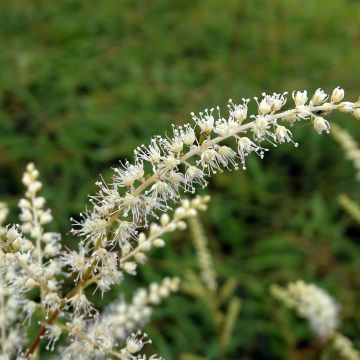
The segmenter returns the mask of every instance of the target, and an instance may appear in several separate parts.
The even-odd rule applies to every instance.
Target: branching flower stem
[[[245,124],[240,124],[225,135],[216,137],[194,146],[186,153],[180,156],[176,165],[160,169],[155,172],[130,193],[134,197],[138,196],[144,192],[149,187],[161,179],[176,167],[187,162],[187,160],[196,155],[200,155],[206,150],[219,143],[255,127],[256,119]],[[92,277],[95,276],[93,272],[96,261],[92,259],[89,265],[82,275],[81,279],[73,289],[66,295],[65,299],[69,300],[81,291],[87,286],[93,282]],[[96,247],[102,247],[102,237],[106,237],[111,233],[112,225],[116,222],[125,209],[120,205],[110,213],[113,215],[108,219],[105,233],[101,235],[96,243]],[[332,102],[319,105],[308,105],[306,109],[309,116],[321,112],[328,113],[334,110],[341,109],[341,104],[336,104]],[[303,110],[296,108],[280,112],[271,112],[267,117],[268,124],[275,124],[276,120],[289,117],[303,114]],[[27,352],[27,356],[31,357],[39,344],[42,337],[46,331],[45,325],[39,331],[33,342]],[[58,310],[53,311],[46,323],[50,324],[55,321],[64,305],[64,302]],[[135,255],[139,250],[139,246],[119,260],[124,261]]]

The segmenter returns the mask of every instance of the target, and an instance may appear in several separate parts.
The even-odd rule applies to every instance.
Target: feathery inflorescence
[[[305,318],[308,322],[313,332],[322,340],[328,340],[333,336],[339,325],[339,307],[330,295],[314,284],[308,284],[300,280],[295,282],[289,283],[284,289],[274,284],[271,288],[271,294],[283,303],[290,308],[295,309],[299,316]]]
[[[184,192],[195,193],[197,184],[205,188],[209,176],[225,169],[232,170],[241,167],[246,170],[246,158],[253,153],[262,158],[267,150],[266,144],[273,146],[287,142],[297,145],[292,139],[292,133],[288,127],[299,121],[310,121],[317,133],[329,132],[331,124],[323,117],[335,110],[350,112],[356,116],[360,103],[342,102],[345,92],[337,87],[329,97],[323,90],[318,89],[310,99],[306,91],[293,92],[292,96],[295,106],[288,110],[283,110],[287,100],[287,93],[270,95],[264,94],[261,99],[256,98],[258,110],[256,115],[247,116],[249,99],[244,99],[239,103],[229,100],[227,115],[224,118],[219,108],[206,109],[198,114],[192,113],[193,122],[180,126],[173,126],[172,134],[165,137],[157,136],[153,137],[148,146],[143,145],[134,150],[134,158],[132,162],[127,161],[114,170],[111,183],[101,181],[97,183],[99,190],[97,194],[91,197],[91,208],[81,214],[80,218],[73,221],[72,233],[80,238],[80,263],[85,265],[79,268],[71,265],[78,262],[69,255],[63,259],[63,263],[69,265],[76,278],[80,282],[95,270],[101,273],[114,266],[116,262],[115,257],[126,258],[139,241],[138,230],[149,225],[149,220],[157,217],[159,213],[168,213]],[[101,281],[110,286],[99,286],[103,292],[122,278],[114,271],[109,271],[108,282],[103,276]],[[133,273],[135,265],[121,263],[126,272]],[[231,140],[236,144],[232,147]]]
[[[330,96],[319,88],[310,99],[306,91],[298,91],[291,93],[295,105],[286,110],[287,93],[270,95],[263,93],[261,99],[255,98],[257,105],[257,114],[248,116],[248,98],[236,103],[229,99],[227,115],[223,115],[219,107],[207,109],[197,114],[191,113],[193,122],[180,126],[174,126],[170,135],[153,137],[148,146],[142,145],[135,150],[133,160],[124,162],[114,169],[111,182],[97,181],[98,192],[90,198],[90,206],[76,219],[72,219],[73,227],[71,231],[79,240],[77,250],[60,250],[60,234],[45,230],[52,219],[50,210],[45,208],[45,199],[39,195],[42,185],[38,178],[39,173],[33,164],[29,164],[23,178],[26,189],[25,197],[19,203],[21,225],[2,227],[0,234],[0,276],[12,292],[4,297],[14,294],[29,317],[39,307],[45,314],[43,327],[27,352],[28,357],[33,354],[42,338],[47,338],[49,350],[53,348],[63,332],[69,333],[74,342],[61,353],[63,358],[78,358],[77,351],[83,351],[83,358],[90,358],[94,352],[98,356],[112,356],[123,359],[145,359],[144,355],[136,355],[149,340],[144,334],[134,333],[127,338],[125,347],[116,350],[118,336],[111,333],[111,327],[100,326],[103,321],[87,296],[87,287],[92,286],[103,294],[122,281],[126,274],[136,275],[138,266],[146,262],[148,253],[152,248],[165,246],[164,235],[177,229],[182,230],[187,226],[184,220],[206,209],[209,198],[199,196],[189,200],[182,199],[184,193],[195,194],[197,186],[206,187],[209,177],[224,170],[246,169],[246,158],[253,153],[263,159],[269,145],[275,147],[283,143],[290,143],[297,147],[289,127],[300,121],[309,121],[318,134],[330,132],[330,123],[324,118],[336,109],[350,114],[359,119],[360,102],[342,102],[345,91],[336,87]],[[62,295],[60,278],[64,275],[72,276],[75,284],[73,290],[66,295]],[[39,292],[40,302],[27,301],[26,295],[31,289]],[[7,280],[6,273],[11,268],[12,278]],[[7,212],[3,206],[0,210],[0,217]],[[96,329],[95,333],[89,333],[89,329]],[[58,316],[65,321],[57,322]],[[138,313],[139,321],[141,326],[141,317]]]
[[[307,320],[314,334],[324,342],[331,342],[341,359],[348,360],[360,360],[360,354],[355,348],[350,339],[345,336],[338,331],[340,324],[339,306],[331,296],[324,290],[314,284],[306,283],[299,279],[298,281],[289,283],[286,287],[281,287],[277,285],[271,285],[270,290],[272,296],[283,303],[287,307],[295,310],[299,316]]]

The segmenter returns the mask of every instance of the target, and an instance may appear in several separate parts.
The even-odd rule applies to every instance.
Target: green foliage
[[[0,196],[14,207],[22,189],[20,180],[26,161],[34,161],[40,169],[57,227],[65,236],[69,247],[76,246],[68,235],[69,217],[83,210],[87,194],[94,191],[94,182],[100,173],[108,178],[110,167],[131,156],[133,149],[154,134],[163,133],[171,124],[189,121],[189,113],[211,105],[224,104],[228,97],[237,98],[259,95],[263,91],[288,91],[305,88],[311,91],[320,86],[329,91],[337,85],[344,87],[349,99],[358,95],[360,74],[359,40],[360,6],[357,1],[230,0],[226,2],[211,0],[139,1],[91,0],[35,1],[14,0],[0,3],[0,172]],[[359,201],[360,195],[350,164],[344,161],[337,145],[329,138],[319,137],[309,126],[294,129],[294,135],[301,145],[298,149],[285,145],[271,151],[264,160],[250,159],[247,171],[220,175],[212,179],[209,192],[214,196],[205,222],[220,279],[235,278],[238,284],[236,294],[241,300],[241,310],[229,345],[230,359],[318,359],[323,347],[315,342],[305,324],[290,313],[280,309],[269,297],[268,288],[271,283],[281,283],[300,278],[317,283],[333,294],[342,305],[343,332],[360,348],[359,277],[359,229],[339,207],[335,196],[344,191]],[[193,358],[217,359],[217,347],[209,314],[201,301],[180,293],[169,299],[164,307],[155,311],[155,319],[149,330],[158,352],[169,360],[186,353]],[[140,281],[147,283],[165,274],[183,275],[183,269],[196,269],[196,260],[189,235],[179,234],[163,249],[156,252],[141,274]],[[108,298],[98,301],[103,305],[121,291],[129,292],[136,285],[129,279]],[[346,126],[356,136],[360,126],[348,118]],[[345,115],[337,114],[332,120],[342,122]]]

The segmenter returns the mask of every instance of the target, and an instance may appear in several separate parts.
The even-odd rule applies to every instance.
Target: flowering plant
[[[248,99],[243,99],[240,103],[229,100],[228,114],[224,117],[219,107],[191,114],[193,122],[173,128],[171,135],[153,137],[148,146],[142,145],[135,149],[133,162],[127,161],[114,168],[111,182],[97,181],[98,192],[90,198],[90,206],[76,218],[72,219],[71,234],[79,240],[77,250],[62,249],[60,235],[46,230],[52,219],[51,211],[45,208],[45,199],[39,194],[43,184],[39,181],[39,173],[34,164],[29,164],[23,177],[26,193],[20,201],[20,224],[1,226],[0,279],[1,284],[0,305],[2,315],[0,344],[4,358],[15,356],[19,359],[35,357],[40,341],[47,342],[47,350],[52,350],[58,358],[69,359],[111,358],[135,360],[148,358],[140,353],[144,345],[152,341],[139,328],[149,319],[151,307],[179,288],[179,278],[165,278],[161,284],[152,284],[148,290],[142,289],[135,293],[130,305],[121,300],[101,314],[89,300],[87,290],[90,286],[103,295],[114,285],[121,283],[125,275],[136,276],[138,266],[145,264],[150,249],[164,246],[163,234],[186,229],[186,219],[196,216],[197,212],[206,210],[209,197],[200,195],[189,200],[184,198],[184,192],[194,196],[198,185],[205,189],[208,177],[224,170],[246,169],[246,158],[253,153],[262,158],[268,150],[267,144],[275,147],[283,143],[291,143],[297,147],[289,128],[298,122],[309,121],[318,134],[330,132],[330,123],[324,118],[336,110],[350,114],[360,120],[360,100],[353,102],[343,101],[344,91],[338,87],[329,96],[319,88],[310,99],[306,91],[292,92],[294,106],[286,109],[287,93],[270,95],[263,93],[261,99],[255,98],[258,114],[248,116]],[[22,319],[31,324],[33,313],[38,310],[44,314],[35,339],[25,340],[25,326],[15,325]],[[72,277],[75,287],[64,295],[61,279],[65,276]],[[57,340],[64,334],[71,340],[66,348],[57,346]],[[0,209],[0,223],[4,224],[8,210],[3,203]],[[29,293],[35,290],[39,292],[38,301],[31,300]],[[160,359],[156,354],[149,359]]]

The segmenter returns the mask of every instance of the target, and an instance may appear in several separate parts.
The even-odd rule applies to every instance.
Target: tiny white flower
[[[247,105],[249,101],[249,99],[242,99],[243,103],[241,104],[237,104],[233,103],[232,99],[229,99],[228,103],[229,101],[228,107],[230,112],[230,116],[231,116],[236,119],[240,123],[247,118],[247,113],[248,109]]]
[[[257,145],[247,137],[237,137],[237,142],[238,148],[237,148],[241,161],[244,171],[246,168],[245,161],[247,156],[251,153],[253,152],[257,153],[260,157],[261,158],[263,158],[265,149]]]
[[[316,105],[314,106],[320,105],[324,103],[328,97],[328,95],[320,88],[318,88],[315,92],[311,100],[312,105]]]
[[[298,143],[294,143],[292,139],[292,135],[290,130],[285,127],[281,125],[277,125],[276,127],[275,134],[278,142],[280,143],[289,142],[293,142],[296,148],[298,145]]]
[[[294,100],[296,107],[303,105],[305,105],[308,99],[307,91],[305,90],[303,91],[297,91],[292,93],[292,96]]]
[[[122,266],[122,267],[124,270],[126,272],[131,275],[136,275],[136,272],[137,266],[136,262],[125,262]]]
[[[328,133],[329,133],[330,126],[329,122],[322,117],[318,116],[316,116],[315,118],[314,116],[313,123],[314,129],[320,134],[324,131]]]
[[[330,99],[332,103],[338,103],[343,100],[345,93],[343,89],[339,87],[336,87],[333,91]]]
[[[148,337],[146,333],[141,334],[141,331],[136,332],[138,333],[134,333],[129,336],[126,341],[126,350],[131,354],[135,354],[139,352],[143,347],[145,345],[152,342]]]
[[[194,144],[196,140],[196,138],[195,133],[192,127],[188,124],[187,124],[183,126],[185,127],[180,127],[180,132],[181,138],[184,144],[188,146],[190,146]]]
[[[228,134],[230,130],[228,122],[224,119],[220,119],[216,121],[216,125],[214,131],[214,132],[220,136],[224,137],[225,136]]]
[[[236,161],[237,156],[236,152],[229,147],[224,145],[219,147],[218,147],[217,151],[221,159],[223,166],[229,168],[229,164],[230,165],[236,170],[238,170],[238,165]]]
[[[189,187],[189,189],[192,193],[194,191],[192,185],[193,184],[198,184],[202,186],[203,188],[207,185],[207,181],[204,179],[205,175],[203,171],[196,166],[192,165],[188,166],[186,171],[185,174],[186,183]]]
[[[256,119],[253,125],[253,127],[252,129],[256,139],[260,140],[264,138],[267,133],[267,131],[266,131],[269,127],[270,126],[268,121],[266,117],[264,116],[259,115]]]
[[[191,115],[194,121],[199,127],[201,131],[205,134],[209,134],[213,131],[214,127],[215,120],[213,114],[214,108],[209,109],[205,109],[205,112],[200,112],[198,117],[194,114],[196,113],[191,113]]]
[[[65,300],[74,310],[77,315],[81,313],[88,315],[93,311],[95,310],[83,291],[79,291],[73,296],[69,299]]]
[[[263,115],[264,115],[270,112],[272,108],[272,107],[269,100],[271,99],[266,95],[265,96],[258,104],[258,112]],[[257,101],[257,98],[254,99]]]
[[[203,168],[203,170],[206,170],[206,174],[210,176],[210,173],[216,174],[219,170],[221,173],[222,169],[221,167],[222,159],[221,157],[214,148],[208,148],[202,152],[200,156],[200,160],[196,163],[201,165]]]
[[[342,112],[349,113],[353,111],[355,107],[355,104],[350,102],[342,102],[339,106],[339,110]]]

